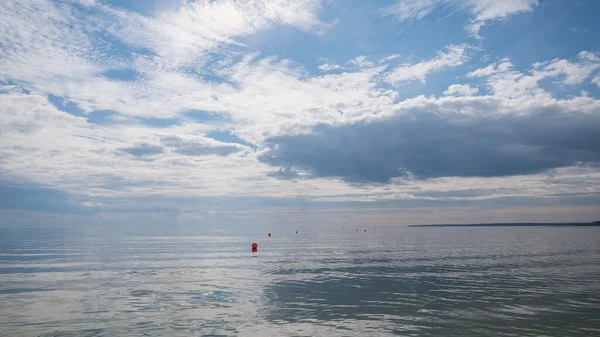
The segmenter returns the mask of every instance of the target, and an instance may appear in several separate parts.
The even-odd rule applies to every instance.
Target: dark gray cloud
[[[225,146],[211,147],[200,144],[185,144],[180,147],[175,149],[175,152],[180,154],[192,156],[202,156],[211,155],[226,156],[240,151],[240,148],[233,146]]]
[[[280,169],[276,171],[269,172],[265,175],[279,179],[286,180],[290,180],[295,179],[299,177],[299,175],[295,170],[290,167],[286,167],[288,168],[280,168]]]
[[[149,156],[165,152],[163,147],[150,144],[146,143],[139,143],[131,147],[121,148],[118,150],[129,154],[136,157],[142,157]]]
[[[195,156],[204,156],[211,155],[226,156],[241,151],[242,148],[232,145],[216,145],[188,140],[173,136],[161,137],[162,144],[166,146],[174,149],[174,152],[184,155]]]
[[[386,183],[396,177],[412,177],[419,179],[454,176],[469,177],[490,177],[537,173],[549,169],[573,165],[580,162],[600,163],[600,113],[588,114],[561,110],[557,107],[510,114],[478,114],[436,113],[433,107],[414,109],[403,114],[389,119],[340,126],[318,125],[308,134],[274,137],[267,140],[267,152],[259,157],[259,161],[273,166],[298,168],[308,171],[313,177],[338,177],[348,182],[365,183]],[[492,112],[497,106],[487,106]],[[476,107],[480,110],[487,107],[483,105]]]

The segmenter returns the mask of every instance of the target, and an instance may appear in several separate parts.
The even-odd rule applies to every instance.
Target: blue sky
[[[76,222],[124,221],[143,212],[159,222],[168,217],[190,220],[245,216],[280,218],[288,212],[306,216],[316,210],[335,220],[342,214],[377,217],[388,223],[519,221],[591,221],[600,217],[600,24],[594,14],[600,12],[598,1],[490,0],[401,0],[379,1],[308,0],[199,1],[167,0],[142,1],[116,0],[10,1],[0,3],[0,100],[2,132],[0,136],[0,211],[14,223],[69,218]]]

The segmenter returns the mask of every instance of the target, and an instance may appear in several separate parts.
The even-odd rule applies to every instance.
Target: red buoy
[[[257,247],[258,247],[257,243],[252,243],[252,252],[255,253],[257,252]]]
[[[268,237],[271,237],[271,233],[268,233]]]
[[[366,229],[364,229],[364,232],[366,232]]]
[[[296,234],[298,234],[298,231],[296,231]]]

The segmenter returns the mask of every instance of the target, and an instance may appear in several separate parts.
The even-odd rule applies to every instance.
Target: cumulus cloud
[[[325,63],[318,66],[318,68],[322,71],[326,72],[336,70],[341,70],[345,68],[337,64],[329,63]]]
[[[136,157],[144,157],[163,153],[164,149],[163,147],[150,144],[146,143],[140,143],[130,147],[121,148],[118,150],[129,154]]]
[[[286,167],[288,168],[279,168],[278,170],[266,173],[267,176],[272,177],[279,179],[289,180],[291,179],[295,179],[299,177],[299,175],[295,170],[290,167]]]
[[[488,85],[496,95],[504,97],[517,97],[527,95],[537,95],[544,94],[544,91],[539,88],[539,81],[546,79],[556,79],[563,85],[571,86],[585,82],[596,70],[600,68],[600,58],[595,54],[585,51],[579,53],[574,60],[560,59],[555,59],[551,61],[541,62],[535,63],[531,69],[527,69],[523,72],[516,70],[513,65],[508,59],[504,59],[499,63],[493,63],[485,67],[469,72],[466,76],[469,78],[485,78]]]
[[[364,55],[363,55],[355,57],[347,62],[347,65],[360,68],[369,68],[375,66],[375,62],[370,61],[368,57]]]
[[[551,77],[561,77],[563,84],[568,85],[581,84],[586,80],[598,69],[600,69],[600,59],[597,55],[587,51],[582,51],[577,56],[577,61],[573,62],[565,59],[557,59],[547,62],[542,62],[534,64],[534,68],[533,75],[541,79]]]
[[[465,45],[452,45],[446,47],[447,52],[441,52],[435,57],[429,60],[411,64],[403,64],[395,68],[386,75],[386,81],[392,84],[397,84],[402,82],[418,80],[424,83],[428,74],[434,72],[449,68],[455,67],[463,64],[468,58],[466,51],[468,47]]]
[[[511,113],[499,113],[507,108],[502,101],[488,98],[450,98],[441,100],[421,99],[392,118],[340,126],[321,125],[314,128],[311,133],[289,136],[274,137],[268,140],[268,151],[259,158],[262,162],[275,166],[287,166],[308,171],[315,177],[337,177],[349,182],[372,183],[388,183],[395,177],[420,179],[459,176],[491,177],[538,173],[550,169],[574,165],[580,162],[600,163],[600,104],[594,101],[578,102],[572,106],[562,103],[556,103],[524,111],[516,106],[510,106]],[[591,104],[591,115],[582,112],[576,104]],[[459,106],[470,112],[461,114]]]
[[[468,85],[460,84],[454,84],[447,87],[449,88],[442,93],[445,95],[470,96],[476,95],[479,90],[478,88],[475,88]]]
[[[513,68],[512,63],[508,59],[504,59],[499,63],[493,63],[483,68],[477,69],[468,73],[466,76],[472,78],[476,78],[487,77],[498,73],[502,73],[507,71]]]
[[[592,83],[596,85],[596,86],[600,88],[600,75],[598,76],[597,76],[592,79]]]

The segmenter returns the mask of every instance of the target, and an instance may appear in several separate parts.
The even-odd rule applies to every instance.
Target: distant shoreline
[[[600,220],[595,222],[587,223],[496,223],[474,224],[437,224],[415,225],[409,225],[406,227],[592,227],[596,226],[600,227]]]

